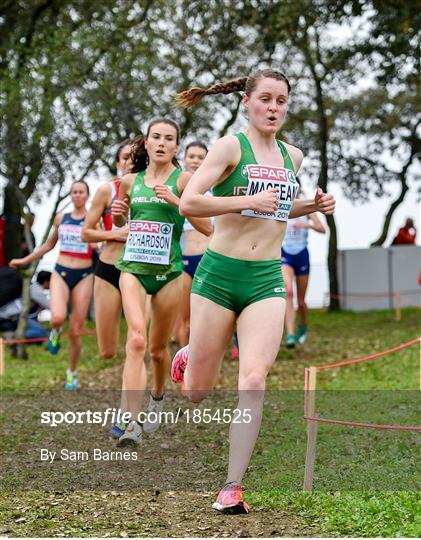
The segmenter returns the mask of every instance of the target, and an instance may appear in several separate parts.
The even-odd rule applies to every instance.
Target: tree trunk
[[[411,145],[411,153],[408,160],[400,172],[399,177],[401,184],[401,191],[398,197],[391,205],[389,209],[386,214],[384,222],[382,231],[378,239],[371,244],[371,246],[382,246],[386,240],[388,233],[392,217],[395,211],[401,203],[402,203],[409,188],[406,181],[407,172],[412,163],[417,151],[417,142],[419,146],[419,141],[415,140]]]
[[[340,306],[339,299],[337,298],[339,289],[338,286],[337,257],[337,230],[333,213],[332,215],[327,215],[326,218],[330,233],[328,257],[328,263],[330,296],[329,311],[332,312],[340,310]],[[332,297],[333,294],[336,297]]]
[[[27,324],[28,315],[30,307],[30,285],[33,273],[32,268],[28,268],[30,269],[23,271],[23,276],[22,299],[23,309],[20,315],[17,329],[16,329],[14,337],[17,339],[21,340],[25,339],[26,334]],[[15,350],[15,357],[22,359],[27,359],[28,357],[25,346],[25,343],[17,343]]]
[[[409,189],[405,181],[403,179],[401,191],[397,199],[392,203],[387,212],[385,218],[382,231],[378,239],[371,244],[371,246],[382,246],[386,240],[389,230],[392,217],[394,213],[398,207],[403,201],[406,193]]]
[[[328,120],[325,106],[322,85],[322,78],[318,75],[310,50],[308,43],[305,39],[304,46],[304,52],[310,69],[312,73],[316,91],[316,100],[319,120],[318,118],[320,141],[319,149],[320,153],[320,171],[318,181],[318,186],[325,192],[327,192],[328,180],[328,154],[329,132]],[[329,312],[340,311],[340,305],[337,298],[338,294],[337,259],[337,237],[335,221],[333,215],[326,216],[330,234],[328,256],[328,264],[330,295]],[[318,47],[318,42],[315,43],[316,47]]]
[[[21,213],[19,201],[14,186],[10,180],[5,188],[4,204],[4,208],[3,212],[6,217],[4,249],[5,251],[5,262],[6,264],[13,258],[21,257],[22,230],[21,223]]]

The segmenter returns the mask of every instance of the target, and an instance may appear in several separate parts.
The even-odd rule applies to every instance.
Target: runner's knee
[[[193,389],[190,384],[186,383],[186,393],[188,400],[192,402],[193,403],[200,403],[210,395],[211,391],[209,388],[209,390],[205,390]]]
[[[56,327],[62,326],[64,324],[65,318],[64,316],[60,315],[55,315],[53,314],[51,318],[51,326]]]
[[[100,354],[103,359],[110,359],[114,357],[117,353],[117,347],[101,347],[100,350]]]
[[[165,358],[168,353],[167,349],[166,347],[162,348],[158,348],[153,346],[151,346],[150,351],[150,357],[153,362],[159,363],[163,363]]]
[[[265,390],[265,385],[266,377],[268,372],[267,370],[256,370],[244,375],[239,377],[239,390]]]
[[[138,354],[144,354],[146,346],[144,337],[141,333],[137,332],[129,332],[127,339],[126,348],[127,351],[135,352]]]
[[[82,325],[73,323],[73,324],[70,325],[69,332],[69,337],[73,339],[80,338],[82,331]]]

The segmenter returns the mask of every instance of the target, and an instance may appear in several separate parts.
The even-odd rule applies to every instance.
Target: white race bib
[[[277,211],[273,214],[266,214],[250,210],[242,210],[241,215],[281,221],[287,221],[293,202],[298,190],[298,184],[293,171],[280,167],[259,165],[257,164],[247,165],[248,183],[246,195],[253,195],[272,188],[278,189],[279,205]]]
[[[83,242],[81,238],[81,232],[82,226],[68,223],[64,223],[59,225],[59,232],[60,250],[64,252],[82,254],[87,254],[89,247],[88,243]]]
[[[137,220],[132,220],[129,225],[129,234],[126,243],[123,260],[133,262],[142,262],[152,264],[157,264],[168,265],[169,263],[173,230],[174,224],[158,222]]]

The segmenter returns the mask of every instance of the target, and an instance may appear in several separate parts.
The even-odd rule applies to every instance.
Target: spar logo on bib
[[[130,231],[133,232],[142,232],[155,234],[159,234],[161,226],[160,223],[156,222],[139,221],[135,220],[130,222]]]
[[[270,167],[258,165],[248,165],[248,176],[249,180],[257,179],[262,180],[277,182],[284,182],[291,181],[289,177],[287,176],[287,172],[293,172],[283,168],[277,167]]]
[[[168,235],[171,231],[171,226],[165,223],[161,225],[161,230],[159,231],[163,234]]]
[[[287,170],[287,175],[288,181],[292,182],[290,183],[295,183],[296,181],[295,173],[293,171],[289,170]]]

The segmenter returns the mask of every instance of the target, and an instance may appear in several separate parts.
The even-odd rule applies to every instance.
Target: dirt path
[[[2,504],[3,521],[0,530],[2,536],[44,536],[155,537],[250,537],[315,536],[317,532],[308,527],[304,527],[298,518],[286,511],[276,512],[254,507],[253,513],[247,516],[223,516],[209,508],[214,494],[207,493],[197,494],[168,492],[164,493],[142,491],[135,494],[122,492],[100,493],[95,492],[59,493],[50,494],[32,493],[23,498],[17,495],[7,497]]]

